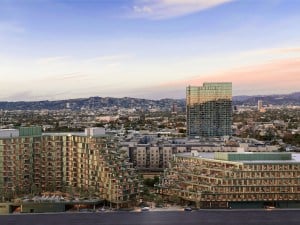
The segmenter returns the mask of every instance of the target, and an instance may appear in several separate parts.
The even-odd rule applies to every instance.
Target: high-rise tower
[[[186,90],[186,95],[187,127],[187,135],[190,137],[202,136],[206,137],[215,136],[222,136],[231,135],[232,115],[232,83],[228,82],[219,82],[217,83],[204,83],[203,86],[188,86]]]
[[[257,103],[258,111],[260,111],[263,107],[263,101],[262,100],[258,100],[258,105]]]

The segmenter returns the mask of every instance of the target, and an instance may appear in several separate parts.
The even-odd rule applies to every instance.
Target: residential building
[[[12,137],[9,134],[5,137],[1,137],[0,142],[0,189],[1,197],[8,198],[12,198],[18,195],[48,191],[52,192],[57,191],[70,192],[84,192],[88,195],[97,197],[119,205],[125,205],[134,201],[139,194],[139,181],[138,176],[133,167],[132,163],[127,162],[128,157],[126,152],[119,150],[116,140],[111,136],[103,134],[103,129],[98,130],[95,128],[85,133],[41,133],[41,128],[19,128],[20,135]]]
[[[231,135],[232,115],[232,83],[227,83],[204,83],[203,86],[188,86],[186,89],[186,102],[187,124],[187,135],[190,137],[196,137],[225,136]]]
[[[173,156],[173,154],[189,152],[193,150],[200,152],[237,152],[240,147],[245,151],[250,152],[274,152],[278,151],[279,147],[278,145],[267,145],[254,139],[238,139],[232,137],[231,139],[226,141],[219,138],[205,138],[209,140],[191,139],[172,139],[174,138],[167,139],[163,137],[158,138],[146,136],[141,136],[139,140],[133,139],[130,141],[120,143],[121,149],[125,151],[129,157],[130,162],[132,162],[134,167],[139,170],[146,171],[161,171],[168,167],[169,163]]]
[[[257,107],[258,111],[260,111],[263,107],[263,101],[262,100],[258,100]]]
[[[232,153],[199,153],[195,150],[190,153],[185,153],[176,155],[170,165],[169,169],[166,170],[160,185],[162,194],[170,196],[175,196],[189,203],[193,202],[197,207],[204,208],[250,208],[279,207],[283,208],[290,207],[300,207],[300,154],[284,153],[252,153],[248,152]]]

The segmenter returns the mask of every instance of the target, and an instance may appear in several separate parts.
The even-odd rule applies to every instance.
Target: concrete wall
[[[231,207],[233,209],[251,209],[264,208],[267,206],[272,206],[276,208],[300,208],[300,201],[283,201],[267,202],[260,201],[256,202],[229,202],[229,207]]]
[[[9,138],[18,137],[19,135],[19,130],[15,129],[0,129],[0,138]]]
[[[4,203],[0,203],[0,215],[3,214],[7,214],[12,213],[12,208],[10,204]]]
[[[90,128],[86,128],[85,131],[85,135],[88,136],[93,136],[91,137],[105,135],[106,133],[105,128],[97,127],[94,127]]]
[[[235,209],[255,209],[264,208],[264,203],[262,202],[229,202],[228,206],[230,207],[228,208]]]
[[[52,212],[65,212],[65,203],[23,203],[21,206],[21,212],[24,213],[35,213]]]

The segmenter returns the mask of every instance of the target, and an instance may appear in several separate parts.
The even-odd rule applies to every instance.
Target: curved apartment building
[[[170,168],[166,170],[164,176],[161,181],[160,190],[163,195],[176,196],[185,201],[190,202],[194,202],[197,207],[204,208],[248,208],[279,207],[283,208],[292,207],[300,207],[300,158],[298,154],[286,153],[252,153],[248,152],[240,153],[205,153],[191,152],[176,155],[170,164]]]

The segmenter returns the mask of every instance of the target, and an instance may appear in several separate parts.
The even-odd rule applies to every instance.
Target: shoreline
[[[32,213],[16,213],[4,214],[0,214],[0,218],[2,216],[16,216],[37,215],[63,215],[84,214],[91,214],[95,215],[108,214],[128,213],[135,214],[158,213],[176,213],[174,212],[182,213],[186,213],[209,212],[256,212],[254,211],[261,212],[266,212],[287,211],[300,211],[300,208],[286,208],[264,209],[197,209],[190,211],[184,211],[184,208],[175,208],[170,209],[166,208],[156,208],[154,209],[150,209],[149,211],[133,210],[129,211],[125,210],[115,210],[99,211],[92,212],[90,211],[86,212],[74,211],[58,212],[54,212]]]

